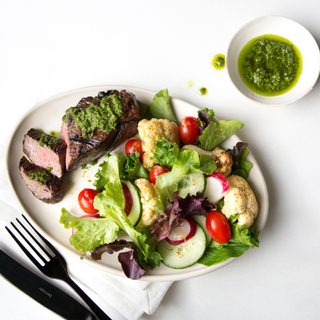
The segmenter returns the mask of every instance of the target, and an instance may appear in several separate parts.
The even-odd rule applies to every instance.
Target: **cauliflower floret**
[[[216,147],[211,151],[207,151],[193,145],[184,145],[181,150],[192,150],[196,151],[199,155],[199,156],[203,155],[201,154],[210,155],[216,163],[218,168],[214,171],[221,174],[225,177],[229,176],[232,170],[233,160],[231,154],[218,147]]]
[[[151,168],[156,160],[150,159],[152,156],[152,151],[155,147],[156,144],[155,141],[159,141],[163,136],[168,142],[174,142],[180,145],[180,139],[177,124],[168,120],[164,119],[158,119],[152,118],[154,119],[148,120],[144,119],[139,122],[138,127],[139,134],[142,141],[142,148],[144,152],[143,157],[143,166],[146,168]]]
[[[217,165],[217,169],[215,171],[221,174],[225,177],[229,176],[232,170],[233,160],[231,154],[218,147],[215,147],[211,152],[211,156],[212,156]]]
[[[153,209],[154,205],[158,202],[158,191],[156,187],[150,181],[146,179],[141,178],[136,180],[135,180],[134,184],[138,187],[141,198],[142,208],[142,216],[138,225],[139,227],[143,228],[151,226],[159,219],[160,215],[158,212]]]
[[[245,179],[236,175],[232,175],[227,178],[229,185],[229,189],[224,197],[224,205],[221,211],[228,217],[234,214],[239,214],[238,225],[245,225],[247,229],[252,225],[258,214],[259,208],[256,198],[252,190],[249,185]]]

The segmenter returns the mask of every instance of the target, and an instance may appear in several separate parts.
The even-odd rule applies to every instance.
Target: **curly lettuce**
[[[152,151],[153,155],[150,159],[156,159],[156,164],[159,164],[165,166],[171,170],[174,163],[177,159],[179,153],[179,149],[178,145],[174,142],[169,142],[163,137],[158,141],[156,141],[156,143],[155,147]]]

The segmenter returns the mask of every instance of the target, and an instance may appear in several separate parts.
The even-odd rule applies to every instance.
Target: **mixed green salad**
[[[180,129],[186,120],[179,122],[175,117],[170,104],[168,90],[164,89],[155,95],[150,106],[140,104],[142,118],[149,120],[153,118],[174,121],[178,126],[182,144],[168,141],[163,137],[156,141],[151,155],[155,165],[167,169],[156,176],[151,175],[151,169],[143,166],[140,152],[136,151],[126,155],[116,153],[107,155],[97,170],[93,184],[94,193],[91,200],[94,211],[90,218],[74,216],[63,207],[60,221],[67,229],[72,228],[73,232],[69,241],[76,250],[97,260],[101,259],[102,254],[119,252],[118,259],[126,276],[132,279],[140,279],[148,268],[154,269],[162,263],[171,268],[184,268],[199,263],[208,266],[220,263],[232,257],[239,257],[250,247],[259,247],[258,232],[251,228],[238,224],[238,213],[227,217],[221,213],[224,203],[224,193],[217,203],[210,203],[210,197],[204,196],[209,179],[216,179],[217,160],[207,153],[216,147],[227,138],[244,126],[239,120],[216,120],[213,110],[205,109],[190,117],[197,120],[189,133]],[[160,217],[150,226],[141,226],[140,221],[143,209],[139,190],[134,183],[140,179],[145,179],[154,185],[157,191],[157,200],[153,209]],[[248,143],[239,142],[232,149],[226,150],[232,158],[232,166],[230,175],[237,175],[247,180],[252,164],[246,160]],[[204,150],[202,154],[194,150],[182,148],[185,145],[192,145]],[[118,238],[124,231],[130,240]],[[216,230],[213,223],[217,223]],[[227,180],[222,178],[225,184]]]

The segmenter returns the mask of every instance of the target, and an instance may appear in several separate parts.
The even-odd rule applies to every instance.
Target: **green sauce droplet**
[[[60,132],[54,131],[50,131],[49,134],[51,136],[59,138],[60,136]]]
[[[203,87],[202,86],[199,90],[199,94],[202,95],[206,95],[207,93],[207,88]]]
[[[212,61],[212,64],[213,66],[216,70],[220,70],[224,68],[225,66],[225,55],[223,54],[218,54],[216,55],[215,55]]]

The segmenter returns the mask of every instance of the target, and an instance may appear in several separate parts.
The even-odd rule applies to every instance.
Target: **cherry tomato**
[[[231,229],[228,221],[225,215],[222,213],[218,211],[212,211],[207,215],[206,222],[206,227],[208,232],[213,239],[214,240],[219,243],[222,244],[226,243],[230,240],[231,236]]]
[[[181,122],[179,126],[179,135],[184,144],[195,144],[200,133],[200,128],[199,130],[200,123],[198,119],[194,117],[189,116],[184,118]]]
[[[92,189],[85,188],[79,193],[78,198],[78,202],[81,209],[85,212],[91,214],[97,213],[99,211],[98,210],[94,208],[93,203],[95,197],[98,193],[96,190]]]
[[[158,165],[156,165],[151,169],[150,174],[150,179],[153,184],[157,183],[156,182],[157,177],[162,174],[166,173],[170,171],[167,167]]]
[[[140,155],[139,158],[140,162],[142,162],[142,158],[143,154],[142,145],[141,141],[140,141],[136,139],[131,139],[127,141],[125,147],[125,151],[126,155],[129,155],[137,151]]]

